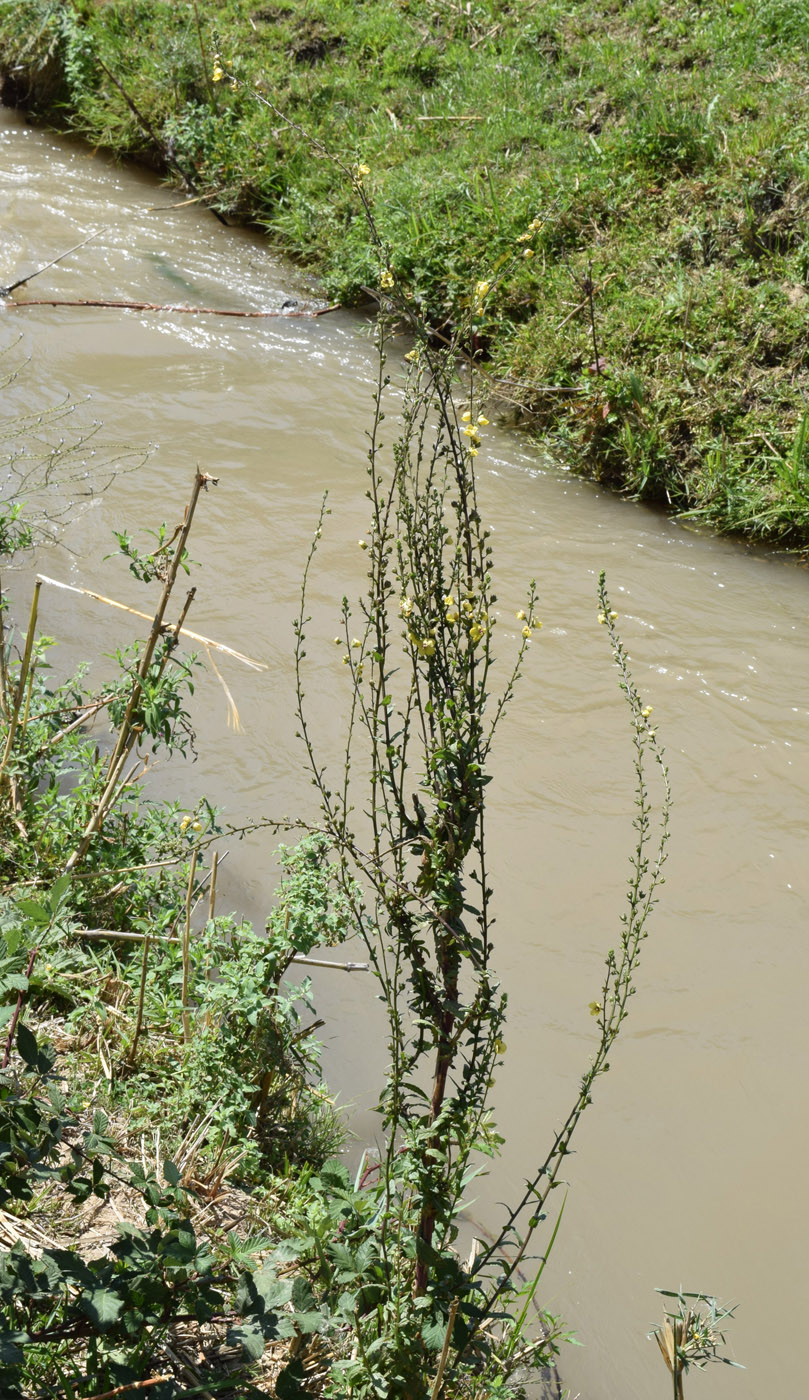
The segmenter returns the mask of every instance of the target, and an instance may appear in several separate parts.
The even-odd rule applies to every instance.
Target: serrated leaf
[[[83,1295],[79,1300],[79,1307],[90,1319],[99,1330],[103,1332],[109,1328],[119,1317],[123,1308],[123,1300],[108,1289],[98,1288]]]
[[[431,1319],[426,1321],[421,1330],[422,1339],[428,1350],[439,1351],[443,1345],[447,1329],[447,1322],[442,1319]]]
[[[250,1319],[235,1327],[228,1328],[227,1341],[241,1347],[247,1359],[251,1361],[256,1361],[260,1359],[265,1349],[265,1340],[260,1324],[254,1319]]]
[[[310,1400],[311,1391],[306,1388],[306,1378],[300,1358],[294,1358],[278,1375],[275,1382],[275,1394],[279,1400]]]
[[[45,927],[50,923],[51,917],[50,913],[41,905],[35,901],[27,899],[21,899],[16,901],[17,908],[32,922],[41,927]]]
[[[49,898],[50,907],[53,914],[57,912],[62,901],[70,887],[71,881],[70,875],[65,874],[58,878],[52,887]]]
[[[25,1064],[30,1068],[36,1068],[38,1057],[38,1047],[36,1037],[32,1031],[21,1021],[17,1026],[16,1041],[18,1051]]]

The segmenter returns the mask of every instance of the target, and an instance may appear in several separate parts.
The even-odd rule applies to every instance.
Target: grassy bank
[[[809,483],[803,418],[807,376],[809,157],[805,56],[809,19],[801,0],[609,3],[478,0],[470,6],[387,0],[367,6],[342,0],[228,0],[206,7],[150,0],[16,1],[0,9],[0,40],[8,100],[21,100],[111,149],[157,159],[224,210],[260,221],[286,251],[319,269],[330,295],[350,301],[381,281],[351,187],[301,133],[256,105],[247,89],[253,85],[343,162],[363,164],[394,271],[435,326],[448,330],[471,302],[476,281],[495,282],[476,318],[475,345],[503,402],[536,431],[561,442],[566,461],[606,483],[722,529],[800,547],[809,539]],[[497,281],[493,272],[537,216],[541,223],[519,266]],[[212,82],[216,52],[244,87]]]

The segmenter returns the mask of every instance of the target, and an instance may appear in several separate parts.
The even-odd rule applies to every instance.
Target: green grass
[[[227,0],[202,7],[199,31],[193,5],[140,0],[64,6],[51,0],[8,0],[0,6],[0,53],[6,70],[22,63],[13,87],[45,115],[58,116],[97,143],[144,157],[162,143],[219,209],[259,220],[282,249],[320,271],[328,296],[357,301],[381,276],[351,184],[297,132],[254,102],[252,85],[346,164],[362,161],[393,271],[435,327],[447,331],[471,304],[475,282],[489,278],[536,215],[543,220],[528,257],[496,281],[476,324],[475,348],[499,398],[534,431],[559,442],[574,467],[632,495],[663,503],[713,527],[800,548],[809,541],[809,457],[802,425],[808,382],[806,324],[809,295],[809,108],[805,60],[809,12],[802,0],[724,2],[473,0],[470,7],[446,0],[277,0]],[[243,87],[211,82],[214,51]],[[135,115],[108,73],[121,82],[141,115]],[[594,283],[592,326],[587,277]]]

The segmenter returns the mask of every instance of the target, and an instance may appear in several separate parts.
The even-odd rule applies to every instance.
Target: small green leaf
[[[29,920],[41,927],[46,927],[51,922],[51,915],[43,906],[33,900],[23,899],[16,901],[17,907]]]
[[[20,1022],[17,1027],[16,1042],[18,1051],[25,1064],[32,1069],[37,1068],[38,1054],[38,1048],[36,1036],[24,1023]]]

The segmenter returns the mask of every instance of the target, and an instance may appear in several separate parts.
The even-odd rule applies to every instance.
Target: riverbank
[[[66,7],[47,0],[25,0],[0,16],[4,95],[110,149],[160,164],[226,214],[258,221],[282,249],[318,270],[329,296],[350,303],[381,284],[380,258],[370,247],[354,190],[323,151],[364,174],[395,279],[440,333],[448,333],[472,304],[477,283],[493,283],[475,313],[475,346],[503,409],[555,444],[575,468],[616,488],[721,530],[799,548],[809,542],[809,489],[803,400],[809,386],[805,331],[809,272],[805,48],[809,22],[793,0],[730,9],[718,0],[692,9],[640,0],[627,6],[491,4],[437,11],[420,0],[362,8],[336,0],[259,6],[235,0],[199,11],[123,0]],[[257,105],[253,87],[314,138]],[[217,53],[225,80],[214,83]]]

